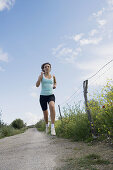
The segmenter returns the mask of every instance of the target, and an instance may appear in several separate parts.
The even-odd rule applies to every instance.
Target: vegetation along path
[[[90,144],[82,142],[73,142],[67,139],[60,138],[56,137],[53,137],[49,135],[46,135],[45,132],[40,132],[35,128],[28,128],[24,133],[0,139],[0,170],[17,170],[15,169],[22,170],[54,170],[73,169],[78,170],[80,169],[85,170],[89,169],[96,170],[96,169],[103,170],[113,170],[113,148],[103,142],[96,144],[91,145],[91,142]]]

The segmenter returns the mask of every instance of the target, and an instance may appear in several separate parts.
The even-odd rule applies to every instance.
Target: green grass
[[[12,136],[18,134],[26,132],[24,131],[28,129],[29,128],[25,127],[24,127],[20,129],[16,129],[11,126],[7,126],[5,125],[1,127],[0,130],[0,139],[5,137]]]
[[[101,156],[96,154],[92,153],[94,154],[90,154],[79,159],[77,163],[79,167],[82,167],[91,169],[92,167],[90,166],[95,165],[104,165],[102,164],[107,165],[110,163],[109,160],[104,160],[99,157]]]
[[[87,165],[90,166],[88,165],[101,164],[107,164],[111,163],[107,160],[102,160],[99,155],[95,154],[90,154],[82,158],[81,157],[78,163],[80,164],[78,165]]]
[[[90,170],[99,170],[94,166],[99,165],[106,165],[110,164],[110,161],[109,160],[105,160],[100,157],[101,156],[94,153],[91,154],[89,154],[87,155],[82,157],[75,160],[74,158],[69,158],[65,160],[66,164],[64,167],[57,169],[60,170],[69,170],[67,169],[75,170],[73,169],[82,170],[80,169],[87,170],[85,169]]]

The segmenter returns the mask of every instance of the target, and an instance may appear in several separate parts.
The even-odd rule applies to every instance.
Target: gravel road
[[[62,165],[63,165],[63,155],[65,158],[68,154],[69,157],[71,155],[73,151],[73,147],[75,147],[75,144],[71,144],[73,143],[68,141],[68,140],[50,136],[51,135],[46,135],[45,132],[40,132],[35,128],[28,128],[24,133],[0,139],[0,170],[54,170]]]

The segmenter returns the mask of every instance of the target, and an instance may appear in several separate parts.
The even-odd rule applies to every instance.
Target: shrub
[[[44,131],[46,127],[45,122],[42,118],[40,121],[36,123],[35,127],[40,131]]]
[[[89,104],[89,107],[93,118],[96,131],[98,134],[98,136],[103,136],[104,139],[104,136],[109,136],[113,137],[113,87],[109,80],[106,85],[102,88],[101,92],[97,94],[96,99],[94,99],[90,100],[88,104]]]
[[[11,132],[9,127],[7,126],[3,126],[1,129],[1,136],[3,137],[10,136],[10,132]]]
[[[21,128],[25,127],[25,125],[23,121],[24,120],[18,119],[14,120],[11,124],[11,126],[17,129],[21,129]]]
[[[67,138],[71,138],[77,141],[80,140],[84,140],[90,136],[91,136],[90,128],[87,115],[88,114],[84,113],[83,112],[79,107],[75,105],[75,106],[71,107],[73,108],[70,107],[66,109],[67,108],[64,108],[65,112],[64,116],[62,120],[61,122],[61,120],[57,120],[55,123],[55,127],[57,136],[61,136]],[[67,114],[66,112],[67,110]]]

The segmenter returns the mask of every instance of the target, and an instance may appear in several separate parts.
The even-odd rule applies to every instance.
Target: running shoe
[[[55,135],[54,136],[56,135],[55,128],[51,128],[51,135]]]
[[[47,126],[46,128],[46,133],[47,135],[49,130]]]

